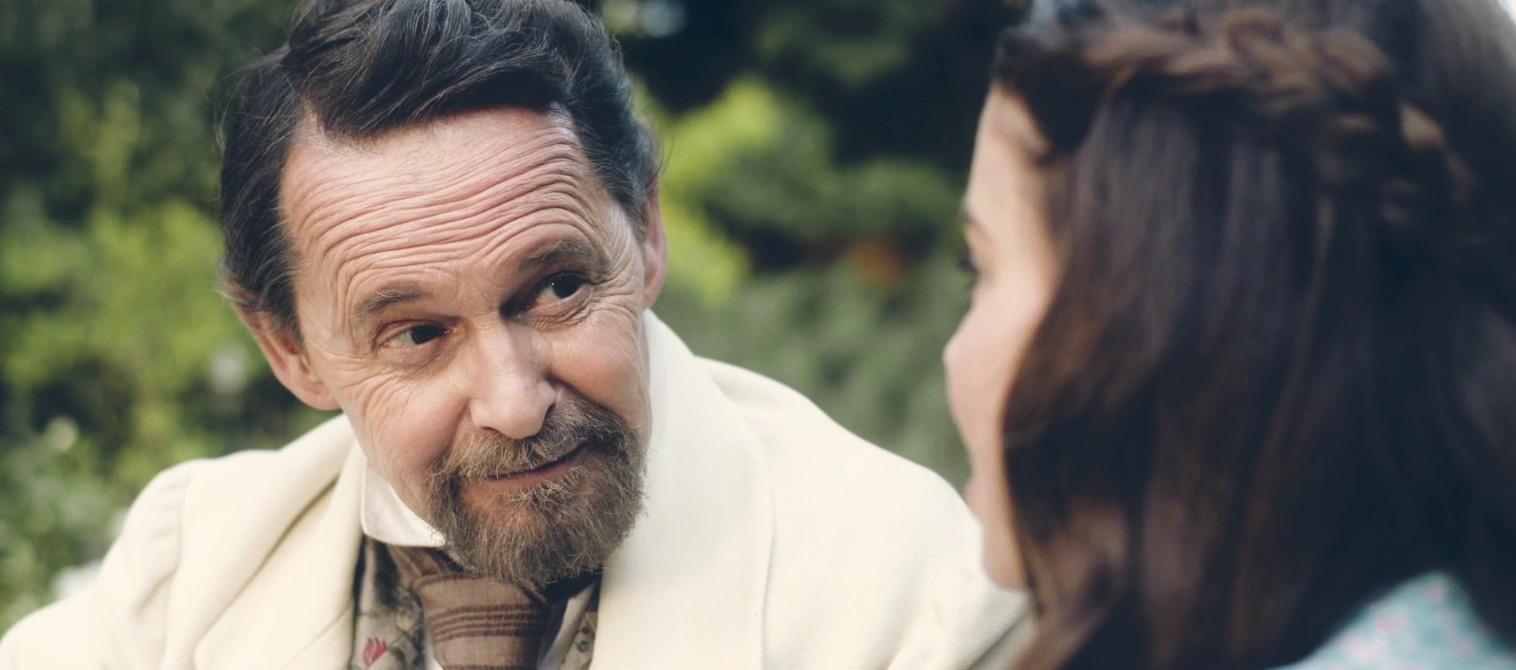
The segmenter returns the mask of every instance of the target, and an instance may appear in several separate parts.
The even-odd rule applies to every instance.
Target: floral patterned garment
[[[355,578],[354,597],[356,603],[353,654],[349,670],[427,670],[438,667],[425,648],[425,629],[421,605],[414,593],[399,582],[398,573],[387,552],[379,550],[375,541],[365,539],[360,565]],[[550,634],[544,646],[548,651],[540,670],[587,670],[593,658],[594,641],[598,620],[598,583],[591,586],[588,603],[566,648],[561,649],[551,646],[554,635]]]
[[[1516,670],[1516,652],[1504,646],[1478,618],[1468,594],[1451,575],[1437,571],[1404,583],[1366,608],[1340,632],[1304,661],[1278,670]]]

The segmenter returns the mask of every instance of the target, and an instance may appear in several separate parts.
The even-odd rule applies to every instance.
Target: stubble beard
[[[477,575],[539,591],[556,582],[598,571],[629,534],[642,511],[646,447],[628,423],[611,411],[567,390],[545,419],[542,429],[533,437],[518,441],[493,432],[452,446],[434,467],[426,489],[433,523],[446,542],[445,550],[464,568]],[[463,485],[471,480],[533,468],[562,458],[577,448],[583,452],[562,476],[510,494],[495,494],[486,499],[464,496]]]

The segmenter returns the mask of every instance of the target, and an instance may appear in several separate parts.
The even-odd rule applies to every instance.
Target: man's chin
[[[536,588],[599,569],[628,534],[641,510],[641,470],[625,471],[626,463],[614,462],[607,454],[590,452],[574,458],[561,473],[534,471],[534,481],[506,478],[461,482],[454,500],[458,507],[438,529],[448,541],[448,554],[471,571],[504,582]]]

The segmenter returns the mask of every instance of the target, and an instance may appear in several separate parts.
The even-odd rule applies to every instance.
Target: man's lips
[[[486,477],[485,481],[496,482],[502,482],[527,479],[536,479],[549,478],[570,467],[586,450],[587,443],[580,445],[571,451],[554,460],[529,469],[503,474]]]

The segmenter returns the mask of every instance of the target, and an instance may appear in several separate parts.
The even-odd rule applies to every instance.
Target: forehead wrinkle
[[[462,196],[447,205],[472,205],[480,201],[489,201],[498,195],[501,199],[508,200],[528,195],[544,180],[567,179],[576,183],[582,182],[585,170],[576,147],[570,143],[558,142],[539,149],[527,148],[503,161],[497,161],[491,156],[450,169],[456,175],[439,172],[417,181],[417,193],[401,195],[400,199],[412,199],[447,191],[457,191]]]
[[[576,245],[589,250],[596,256],[604,257],[589,240],[590,232],[582,222],[556,219],[535,225],[507,228],[487,247],[465,242],[442,245],[433,245],[410,254],[371,258],[351,270],[349,285],[357,287],[367,284],[395,285],[409,282],[424,288],[432,277],[478,271],[505,279],[514,272],[503,273],[499,270],[514,270],[538,257],[544,246],[551,248],[559,244]],[[523,236],[533,238],[522,243]],[[536,240],[547,238],[545,243]]]
[[[474,124],[475,133],[450,130],[446,123],[360,147],[308,145],[285,176],[289,210],[308,209],[299,225],[307,244],[296,245],[312,251],[296,270],[309,277],[315,255],[335,265],[334,307],[344,304],[359,285],[391,280],[397,267],[453,273],[470,256],[491,255],[516,235],[490,235],[484,248],[477,243],[485,233],[516,222],[530,228],[522,218],[554,220],[578,225],[588,237],[597,237],[590,223],[598,204],[610,199],[587,170],[573,131],[559,124],[518,133]],[[385,252],[402,248],[414,249],[403,258]],[[381,269],[387,277],[370,276]],[[337,309],[337,319],[349,311]]]
[[[577,194],[570,194],[569,202],[555,201],[537,202],[536,206],[515,215],[512,220],[519,223],[524,228],[534,227],[533,222],[548,223],[553,222],[567,224],[580,229],[588,236],[592,235],[597,228],[592,218],[591,211]],[[511,241],[509,237],[493,239],[478,249],[477,256],[488,256]]]
[[[607,263],[604,252],[588,239],[587,232],[579,226],[562,224],[571,231],[566,234],[556,234],[540,229],[546,241],[528,242],[517,252],[506,248],[510,242],[503,242],[478,251],[472,258],[480,267],[494,270],[497,276],[532,276],[556,265],[561,265],[575,259],[602,267]]]
[[[481,218],[463,230],[468,234],[460,236],[456,227],[418,225],[415,232],[398,234],[393,230],[372,231],[352,236],[342,242],[348,252],[339,254],[334,248],[331,254],[343,256],[337,263],[336,274],[342,278],[354,264],[375,270],[388,270],[398,266],[424,267],[476,261],[513,241],[516,233],[552,222],[569,224],[589,234],[593,228],[577,190],[564,186],[552,190],[560,194],[554,198],[534,197],[519,203],[509,203],[509,211]],[[507,234],[491,234],[502,228],[515,229]],[[359,277],[352,275],[347,283],[359,284]],[[405,255],[387,253],[404,249]]]
[[[604,254],[586,238],[586,232],[579,226],[563,223],[545,225],[569,229],[560,233],[546,231],[542,226],[516,229],[489,251],[476,250],[466,255],[441,251],[428,252],[424,257],[373,264],[354,270],[351,281],[338,287],[352,286],[360,296],[364,285],[380,284],[373,297],[381,297],[393,287],[402,298],[413,294],[424,301],[457,297],[456,289],[463,287],[448,282],[458,282],[457,272],[478,272],[490,278],[488,283],[498,288],[509,287],[512,276],[520,276],[520,270],[530,263],[550,262],[565,255],[587,255],[596,259],[604,259]],[[351,309],[339,311],[339,316],[353,319],[342,327],[350,327],[367,322],[361,313],[363,304],[371,298],[363,298]],[[521,242],[520,237],[533,234],[540,239]],[[439,276],[453,277],[440,285],[436,283]],[[453,266],[433,265],[432,261]],[[501,250],[514,245],[514,250]]]
[[[323,169],[319,178],[302,183],[292,183],[291,171],[286,173],[282,190],[290,196],[287,211],[297,210],[296,205],[316,200],[303,219],[317,221],[328,218],[329,210],[350,206],[357,210],[341,218],[345,221],[359,219],[374,212],[393,209],[397,201],[404,202],[450,190],[462,191],[460,199],[440,206],[452,207],[490,198],[496,190],[513,186],[529,190],[530,183],[520,184],[516,181],[534,171],[558,172],[579,179],[584,171],[574,144],[560,141],[548,145],[546,153],[532,161],[514,160],[495,162],[493,154],[451,170],[460,174],[442,176],[438,170],[418,178],[414,172],[401,175],[380,176],[368,171],[346,181]],[[337,196],[325,199],[318,197],[319,186],[335,181]],[[342,163],[338,157],[328,154],[317,160],[318,167],[333,168]],[[394,186],[406,187],[398,194],[379,197],[366,197],[374,193],[384,193]],[[501,170],[487,167],[475,169],[476,165],[504,165],[511,169],[500,175]],[[412,208],[423,210],[435,205],[419,205]],[[475,188],[459,187],[470,182],[475,182]],[[353,161],[361,166],[366,160]],[[351,151],[340,155],[352,155]]]
[[[544,166],[559,164],[576,173],[585,172],[585,164],[579,144],[570,132],[547,131],[522,141],[504,144],[489,152],[479,152],[473,157],[450,151],[444,158],[447,170],[422,171],[420,183],[424,186],[430,183],[446,185],[477,176],[493,182],[509,182]],[[464,149],[475,148],[470,142]]]
[[[316,178],[298,182],[292,178],[293,171],[287,172],[281,185],[282,194],[280,206],[286,221],[296,222],[294,213],[308,205],[310,211],[304,213],[301,221],[321,221],[329,218],[329,211],[347,206],[356,210],[347,214],[347,218],[358,218],[383,210],[384,202],[361,197],[369,188],[344,188],[339,184],[335,195],[321,196],[321,187],[335,181],[336,177],[323,168]],[[366,173],[354,180],[353,185],[373,185],[372,190],[382,190],[388,181],[371,173]],[[318,168],[328,167],[331,161],[322,160],[318,164]]]
[[[311,244],[320,256],[335,253],[347,242],[367,237],[406,243],[406,235],[426,233],[440,228],[440,223],[460,221],[466,227],[457,232],[472,233],[475,228],[498,225],[501,219],[509,220],[512,205],[535,196],[542,197],[565,194],[582,204],[582,171],[571,157],[559,155],[547,157],[522,173],[515,173],[497,181],[486,182],[478,190],[462,188],[461,199],[449,198],[442,202],[413,203],[417,196],[403,196],[386,202],[376,199],[357,214],[319,229]],[[384,220],[374,227],[366,229],[359,225],[373,214],[380,214]],[[492,210],[500,210],[500,217],[486,217]],[[435,196],[437,191],[424,194]]]
[[[434,206],[425,201],[440,192],[448,193],[450,201],[435,205],[449,210],[470,209],[476,200],[489,200],[497,189],[531,190],[531,172],[562,172],[582,181],[586,169],[576,134],[561,120],[516,110],[492,110],[461,115],[421,126],[403,129],[358,145],[317,135],[297,142],[281,185],[287,221],[318,226],[312,239],[312,248],[331,247],[322,240],[347,222],[379,212],[389,215],[407,211],[425,212]],[[309,209],[298,222],[292,215],[304,207]],[[521,129],[522,118],[529,126]]]

